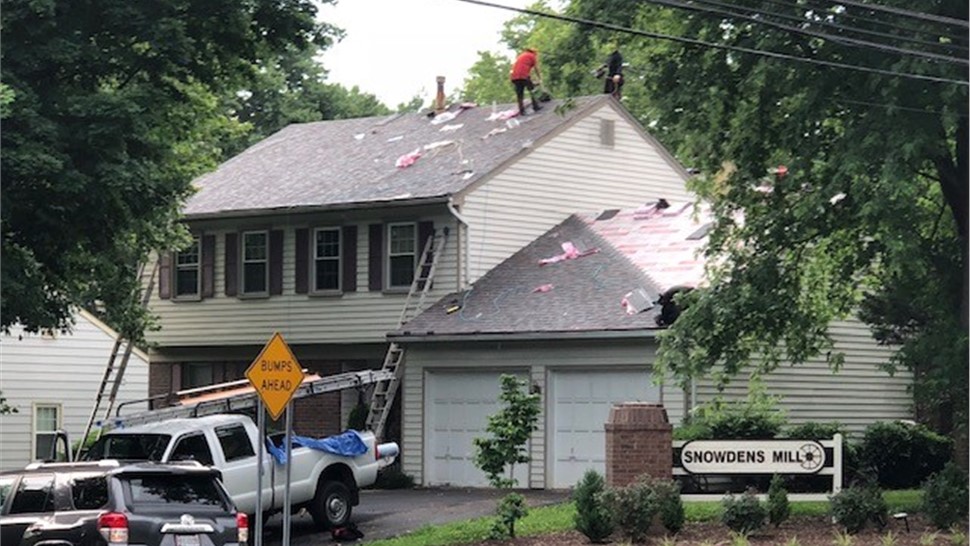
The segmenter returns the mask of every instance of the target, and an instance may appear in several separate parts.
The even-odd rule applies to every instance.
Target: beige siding
[[[71,334],[57,334],[53,337],[26,333],[16,326],[0,338],[0,388],[9,405],[17,409],[17,413],[0,416],[0,429],[2,433],[0,444],[0,471],[21,468],[32,460],[32,425],[34,404],[59,405],[61,412],[61,428],[67,432],[72,442],[79,439],[87,422],[115,340],[113,336],[80,314]],[[148,362],[142,352],[132,352],[118,397],[118,402],[148,397]]]
[[[811,421],[822,422],[839,421],[854,434],[860,433],[867,425],[877,421],[914,418],[911,395],[907,390],[912,381],[911,373],[904,371],[898,372],[892,377],[877,367],[889,360],[893,352],[891,348],[880,346],[873,340],[867,326],[859,321],[852,320],[833,323],[830,329],[835,345],[835,350],[845,353],[845,363],[839,372],[834,374],[822,358],[815,358],[801,365],[780,367],[765,378],[768,394],[779,396],[790,423],[797,424]],[[742,379],[726,387],[725,394],[728,399],[742,399],[747,393],[747,383]],[[702,403],[710,400],[717,394],[710,381],[699,381],[697,390],[698,401]]]
[[[357,291],[337,296],[315,296],[295,293],[295,229],[307,226],[275,225],[272,229],[284,229],[283,276],[283,294],[267,298],[247,299],[226,296],[224,292],[225,235],[229,230],[211,230],[204,233],[216,235],[215,264],[215,297],[200,301],[159,300],[157,285],[153,289],[151,309],[160,316],[161,330],[149,333],[149,340],[161,346],[261,345],[276,331],[280,331],[289,344],[366,343],[382,342],[386,332],[395,328],[406,297],[402,293],[388,294],[368,291],[369,249],[368,221],[357,224]],[[434,220],[436,228],[450,226],[451,234],[437,270],[435,282],[426,302],[430,304],[446,294],[455,290],[457,285],[457,241],[454,218],[449,215],[419,220]]]
[[[473,281],[572,213],[593,211],[610,208],[630,208],[661,197],[671,200],[684,200],[693,198],[686,191],[683,176],[664,158],[663,153],[610,104],[606,104],[550,140],[539,146],[531,153],[467,195],[462,212],[471,224],[470,243],[470,276]],[[615,125],[615,146],[602,146],[599,139],[601,120],[612,120]]]
[[[549,374],[556,370],[585,368],[595,369],[616,369],[647,368],[655,357],[651,342],[620,340],[611,343],[566,341],[556,342],[508,342],[430,343],[407,346],[403,394],[402,457],[403,471],[415,477],[418,483],[424,483],[424,451],[425,417],[423,404],[424,396],[425,371],[429,369],[473,369],[478,370],[529,369],[532,381],[541,388],[544,400],[539,430],[532,436],[529,486],[533,488],[546,488],[546,449],[549,433],[545,423],[551,418],[547,412],[549,406],[545,399]],[[672,423],[679,423],[683,413],[683,394],[675,387],[669,385],[664,388],[665,405]]]

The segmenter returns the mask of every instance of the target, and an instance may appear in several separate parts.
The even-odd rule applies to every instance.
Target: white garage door
[[[579,371],[557,372],[552,375],[553,418],[552,451],[553,488],[574,487],[588,468],[605,475],[605,438],[604,425],[608,418],[610,409],[614,403],[634,401],[659,403],[659,387],[651,383],[650,375],[646,370],[636,371]]]
[[[426,451],[425,462],[427,485],[477,486],[488,486],[487,477],[473,464],[474,450],[473,438],[485,436],[487,417],[499,409],[499,372],[428,372],[426,382],[427,435],[425,442]],[[519,486],[528,487],[528,465],[516,465],[515,474]]]

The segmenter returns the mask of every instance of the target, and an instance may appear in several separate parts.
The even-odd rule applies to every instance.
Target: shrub
[[[872,425],[866,429],[860,450],[860,465],[863,471],[871,470],[882,487],[897,489],[917,487],[930,475],[940,471],[950,458],[952,445],[949,439],[933,432],[922,425],[915,425],[899,422],[881,422]]]
[[[752,491],[748,490],[740,496],[728,495],[723,502],[724,510],[722,516],[722,521],[728,528],[737,533],[748,534],[761,528],[766,518],[766,510]]]
[[[613,525],[609,509],[604,501],[602,493],[605,489],[605,480],[597,471],[588,470],[576,487],[573,494],[573,499],[576,505],[575,527],[593,543],[602,543],[613,533]]]
[[[652,484],[661,522],[667,531],[673,533],[677,533],[682,529],[685,518],[685,513],[683,504],[680,495],[680,487],[679,483],[669,480],[656,480]]]
[[[959,523],[965,518],[970,510],[970,503],[968,503],[968,475],[954,463],[950,462],[945,465],[942,471],[932,475],[926,481],[923,487],[923,511],[934,525],[941,529],[946,529]]]
[[[778,398],[768,395],[763,384],[756,377],[749,382],[749,394],[744,400],[726,401],[719,396],[709,403],[699,407],[691,418],[691,428],[695,433],[704,432],[708,439],[764,439],[776,437],[786,422],[784,414],[778,407]]]
[[[768,516],[769,522],[777,527],[789,518],[790,510],[787,491],[784,487],[782,477],[776,474],[772,478],[768,491],[767,506]]]
[[[817,440],[831,440],[837,432],[846,436],[847,432],[845,428],[838,422],[807,422],[789,427],[785,433],[785,437],[793,439]]]
[[[830,498],[830,507],[835,521],[842,526],[850,533],[857,533],[865,527],[867,522],[871,521],[880,527],[885,526],[888,509],[880,490],[876,485],[853,486],[845,489]]]
[[[495,539],[515,538],[515,522],[528,515],[528,508],[526,504],[525,499],[521,494],[512,492],[508,494],[500,500],[496,510],[497,519],[493,524],[490,534],[490,538]]]
[[[359,399],[356,405],[352,409],[348,416],[347,429],[356,430],[365,430],[366,426],[366,421],[370,406],[361,399]]]
[[[387,490],[394,489],[410,489],[414,487],[415,483],[414,477],[402,471],[399,463],[379,470],[374,486],[375,489],[383,489]]]
[[[613,523],[633,542],[641,542],[647,534],[658,511],[656,499],[649,479],[641,479],[624,487],[608,489],[603,495],[604,502],[608,505],[613,515]]]

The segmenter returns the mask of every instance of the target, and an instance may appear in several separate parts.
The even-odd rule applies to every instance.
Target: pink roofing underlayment
[[[649,203],[637,209],[627,209],[592,215],[583,215],[582,218],[590,228],[613,246],[655,283],[655,288],[662,292],[676,286],[696,287],[704,283],[704,258],[701,250],[707,241],[706,228],[712,221],[707,208],[702,206],[696,210],[692,203],[675,202],[664,208],[666,202],[662,200],[658,203]]]

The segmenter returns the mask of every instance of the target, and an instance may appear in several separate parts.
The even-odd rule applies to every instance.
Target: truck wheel
[[[350,489],[341,481],[328,481],[323,486],[319,487],[312,502],[310,513],[316,526],[322,530],[345,526],[350,520],[352,510]]]

